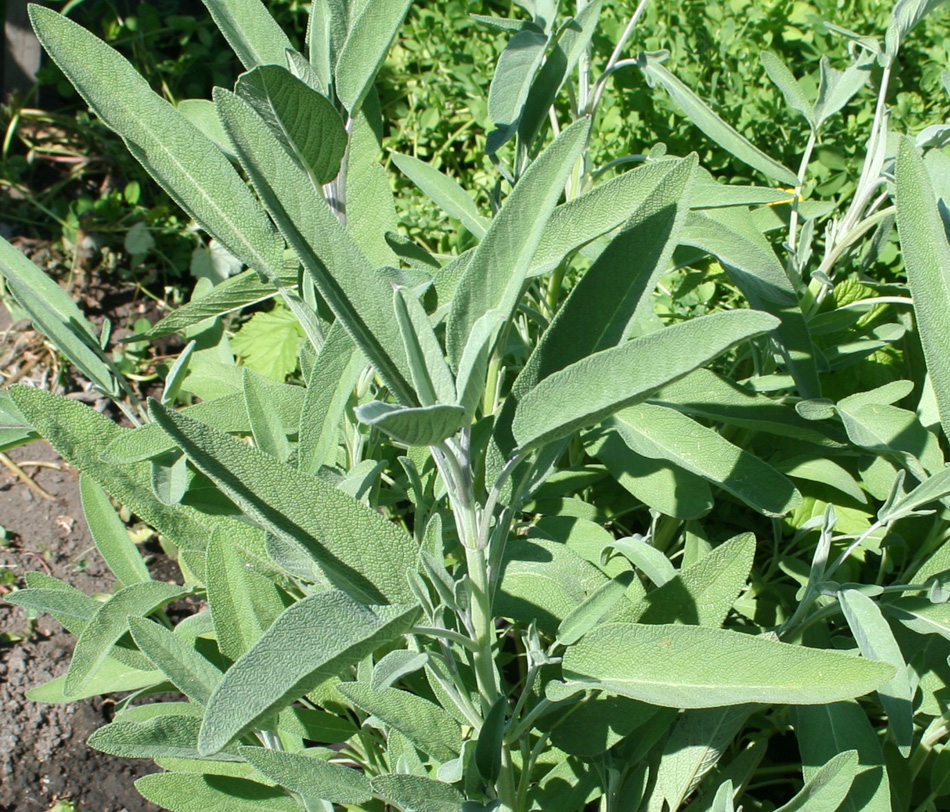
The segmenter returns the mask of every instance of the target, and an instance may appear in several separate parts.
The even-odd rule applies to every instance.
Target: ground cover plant
[[[877,34],[829,27],[849,45],[847,64],[820,63],[817,87],[801,82],[773,52],[760,63],[806,131],[796,171],[744,137],[688,86],[665,51],[626,52],[648,5],[635,8],[602,63],[590,55],[604,12],[598,1],[571,8],[542,0],[474,20],[509,37],[488,86],[486,151],[495,174],[481,204],[449,175],[405,151],[390,165],[456,224],[457,238],[403,232],[381,156],[382,108],[373,83],[410,6],[409,0],[314,3],[300,52],[261,3],[208,3],[210,13],[246,69],[231,89],[175,107],[161,98],[122,56],[80,26],[43,7],[31,11],[42,44],[99,117],[241,272],[197,285],[191,299],[139,338],[182,334],[187,342],[157,397],[144,403],[111,358],[109,327],[97,332],[55,283],[4,241],[0,269],[16,301],[85,378],[114,403],[120,422],[66,397],[21,385],[2,394],[4,448],[41,435],[80,471],[85,518],[121,588],[101,602],[39,572],[9,602],[50,614],[78,636],[68,672],[31,692],[37,701],[64,702],[111,691],[131,692],[89,744],[111,754],[154,759],[162,771],[136,782],[143,796],[170,810],[528,810],[937,809],[946,787],[947,677],[950,651],[945,453],[949,410],[945,124],[908,136],[892,129],[888,100],[903,41],[936,3],[901,0]],[[597,127],[606,90],[622,70],[665,92],[705,139],[732,156],[756,182],[721,184],[692,153],[652,144],[638,162],[608,158]],[[835,132],[848,103],[868,86],[878,99],[863,138],[861,171],[838,201],[809,199],[811,154]],[[109,497],[158,531],[181,567],[181,585],[151,580]],[[906,277],[875,275],[897,225]],[[202,597],[208,607],[174,624],[164,608],[185,595]],[[236,337],[225,330],[228,313],[261,306]]]

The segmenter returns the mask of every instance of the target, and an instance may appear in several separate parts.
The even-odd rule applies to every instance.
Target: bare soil
[[[0,706],[4,718],[0,730],[0,812],[45,812],[56,799],[70,799],[84,812],[157,812],[157,807],[141,798],[133,787],[134,778],[156,770],[150,762],[116,758],[91,749],[84,742],[93,731],[111,720],[114,701],[97,698],[69,704],[40,704],[25,698],[28,689],[66,672],[75,639],[56,622],[44,614],[30,624],[23,610],[0,602],[0,631],[24,635],[24,639],[0,645]],[[45,461],[61,465],[62,469],[24,466],[35,482],[56,499],[46,500],[5,468],[0,469],[0,522],[7,531],[9,543],[0,549],[0,567],[15,573],[19,585],[25,571],[43,570],[88,593],[109,592],[115,582],[93,544],[83,516],[78,491],[78,472],[62,463],[48,443],[35,442],[9,452],[15,461]]]

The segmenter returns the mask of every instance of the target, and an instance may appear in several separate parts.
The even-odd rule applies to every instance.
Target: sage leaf
[[[147,775],[135,781],[135,787],[144,798],[171,812],[208,812],[212,810],[224,812],[304,812],[304,807],[278,787],[273,787],[243,778],[204,774],[186,774],[174,772],[167,772]]]
[[[301,473],[240,441],[181,414],[167,410],[152,400],[149,407],[156,421],[180,445],[194,465],[208,477],[257,524],[307,552],[324,570],[329,578],[354,594],[366,599],[413,600],[405,576],[407,569],[414,568],[416,545],[408,535],[377,512],[346,495],[323,480]]]
[[[430,406],[438,403],[449,404],[456,399],[456,386],[430,322],[428,315],[419,300],[405,289],[400,287],[394,291],[393,306],[408,359],[414,387],[422,406]]]
[[[78,636],[103,604],[85,593],[57,579],[52,579],[45,586],[36,585],[35,574],[29,573],[33,577],[28,584],[30,588],[18,590],[5,596],[5,602],[31,611],[49,614],[66,628],[71,633]]]
[[[718,546],[697,562],[680,570],[675,577],[662,586],[650,592],[631,608],[629,618],[636,622],[648,624],[686,623],[715,628],[721,626],[737,597],[747,582],[752,567],[756,546],[754,537],[750,532],[732,538]]]
[[[893,60],[897,53],[903,39],[922,19],[934,9],[943,4],[944,0],[898,0],[894,7],[889,25],[885,35],[885,53],[889,61]]]
[[[878,736],[872,727],[863,708],[854,700],[823,705],[793,708],[792,717],[802,759],[803,773],[806,783],[818,774],[823,767],[840,754],[852,749],[857,751],[859,762],[858,772],[845,798],[838,808],[839,812],[891,812],[892,808],[889,780]]]
[[[66,675],[55,678],[33,688],[26,693],[26,697],[33,701],[54,704],[70,703],[96,696],[118,692],[137,691],[141,689],[151,688],[165,681],[164,675],[159,670],[144,670],[128,665],[108,655],[94,674],[89,677],[80,689],[74,692],[65,692]]]
[[[628,230],[635,224],[634,217],[648,199],[657,192],[662,193],[667,204],[677,202],[684,190],[676,195],[676,184],[684,182],[682,166],[677,176],[666,181],[667,185],[663,190],[657,188],[681,162],[671,161],[646,164],[599,184],[592,189],[554,209],[543,231],[528,274],[533,277],[554,269],[573,251],[612,231],[626,222]],[[657,201],[640,213],[638,219],[645,220],[662,208],[664,203]],[[633,281],[637,276],[637,269],[625,269],[624,276]],[[646,236],[650,233],[644,228],[640,236]],[[627,260],[635,260],[636,256],[627,255]],[[687,159],[690,167],[694,165],[692,160]],[[662,228],[662,223],[655,223],[657,228]],[[638,267],[647,263],[638,261]],[[613,250],[619,255],[619,247]]]
[[[488,99],[488,115],[503,136],[489,135],[489,152],[495,152],[515,131],[534,79],[548,46],[548,36],[536,30],[525,29],[513,35],[500,56],[489,88]]]
[[[270,277],[278,277],[282,264],[282,243],[243,180],[221,151],[171,105],[153,92],[148,84],[120,54],[80,26],[46,8],[35,6],[29,12],[39,39],[96,114],[125,140],[132,153],[182,208],[243,263]],[[266,14],[258,0],[248,0],[247,6],[257,6]]]
[[[950,321],[950,246],[941,216],[937,209],[933,189],[922,160],[908,139],[901,139],[896,162],[896,196],[897,222],[919,334],[945,437],[950,437],[950,332],[945,328]],[[902,0],[895,9],[895,20],[899,9],[908,9],[916,4]]]
[[[797,176],[792,170],[777,162],[756,147],[730,125],[721,119],[696,93],[664,67],[661,63],[667,52],[644,53],[640,59],[640,66],[649,81],[661,84],[684,111],[693,123],[713,141],[740,160],[763,174],[788,186],[797,187],[799,182]]]
[[[193,716],[163,715],[140,722],[118,720],[95,731],[87,742],[91,747],[114,756],[125,758],[157,758],[164,757],[197,758],[197,739],[202,719]],[[213,760],[238,761],[237,755],[223,753],[208,757]]]
[[[311,179],[316,189],[338,176],[347,145],[347,136],[342,119],[330,100],[310,87],[279,65],[269,64],[259,66],[241,76],[236,85],[236,93],[252,106],[268,126],[286,152]]]
[[[628,537],[612,541],[604,547],[602,556],[605,560],[610,550],[619,553],[645,574],[657,587],[661,587],[675,577],[676,571],[672,564],[663,552],[650,544],[642,538],[636,537]]]
[[[435,445],[453,435],[467,423],[466,410],[460,406],[440,404],[416,408],[408,408],[376,401],[372,401],[357,408],[356,415],[361,423],[379,428],[399,443],[409,446],[424,446]]]
[[[357,17],[353,20],[335,64],[335,87],[337,96],[352,117],[356,115],[378,72],[406,15],[412,0],[365,0]]]
[[[483,237],[491,223],[479,213],[475,202],[463,188],[454,180],[433,167],[429,164],[409,155],[392,153],[391,158],[401,172],[409,178],[424,194],[435,202],[446,214],[458,220],[474,235],[479,238]]]
[[[268,281],[262,281],[261,274],[253,270],[247,270],[225,280],[203,295],[193,298],[166,316],[139,337],[149,340],[166,336],[176,332],[185,330],[207,319],[218,317],[274,297],[278,289]],[[297,279],[296,262],[293,267],[277,269],[277,276],[281,284],[288,286],[296,285]]]
[[[228,658],[235,660],[249,649],[285,608],[280,592],[272,581],[250,568],[247,558],[222,533],[214,533],[207,548],[207,597],[219,649]]]
[[[203,0],[216,24],[247,71],[262,63],[283,64],[286,51],[292,46],[283,30],[269,13],[264,3],[258,0]]]
[[[891,503],[885,505],[879,514],[878,519],[889,523],[912,514],[925,505],[941,500],[950,494],[950,468],[938,471],[904,496]]]
[[[927,597],[907,596],[890,603],[884,604],[880,607],[890,616],[900,620],[904,626],[920,634],[937,634],[950,641],[950,603],[932,603]]]
[[[421,670],[428,663],[429,655],[425,652],[418,652],[398,649],[388,653],[374,666],[370,685],[373,691],[379,691],[391,687],[403,677]]]
[[[446,761],[456,757],[461,752],[462,740],[458,723],[441,707],[430,701],[407,691],[391,688],[375,691],[368,685],[358,682],[344,682],[336,685],[336,690],[358,707],[399,731],[423,751],[442,761]]]
[[[406,364],[401,337],[392,317],[390,284],[384,277],[373,272],[372,265],[331,211],[322,197],[314,190],[305,173],[282,149],[274,149],[275,139],[263,121],[249,105],[233,93],[217,88],[214,99],[223,124],[244,167],[265,204],[327,303],[397,397],[404,403],[412,403],[413,397],[405,376]]]
[[[718,209],[705,212],[690,212],[685,224],[682,242],[710,253],[723,265],[731,279],[747,298],[753,308],[764,310],[778,317],[781,321],[775,332],[789,370],[804,397],[821,397],[815,350],[799,304],[795,288],[765,237],[750,221],[747,214],[738,209]]]
[[[739,732],[755,706],[738,705],[724,708],[717,707],[690,710],[680,716],[663,748],[661,759],[656,771],[656,781],[646,812],[662,812],[666,808],[673,810],[680,809],[685,798],[693,792],[703,778],[718,762],[733,739]]]
[[[714,504],[710,488],[704,479],[664,460],[650,459],[634,452],[623,440],[617,432],[603,425],[585,434],[585,445],[588,451],[603,463],[617,483],[640,501],[665,515],[683,519],[694,519],[705,514]]]
[[[791,704],[823,704],[874,691],[894,675],[894,668],[886,663],[856,658],[839,652],[805,648],[738,633],[692,626],[621,624],[614,623],[597,627],[565,652],[562,664],[564,678],[634,699],[666,707],[700,708],[756,702]]]
[[[568,176],[587,141],[590,130],[590,119],[584,118],[564,130],[524,174],[493,219],[487,232],[476,248],[456,289],[448,316],[446,329],[448,357],[453,366],[457,366],[475,323],[484,314],[496,308],[505,319],[513,311],[520,298],[525,278],[545,225],[558,200]]]
[[[597,589],[582,603],[565,617],[558,626],[557,641],[565,645],[572,645],[598,624],[618,603],[626,593],[635,576],[631,570],[618,575]]]
[[[664,459],[710,481],[766,515],[779,516],[794,508],[801,500],[799,493],[787,478],[756,456],[730,443],[713,430],[672,409],[650,404],[639,404],[623,410],[609,418],[606,425],[616,430],[632,450],[646,457]]]
[[[573,431],[599,422],[613,413],[644,399],[662,386],[682,377],[740,342],[774,328],[778,321],[770,315],[756,311],[730,311],[705,316],[668,327],[660,331],[593,354],[545,378],[523,398],[516,409],[512,426],[513,434],[518,446],[525,451],[570,435]]]
[[[52,339],[69,361],[104,393],[114,398],[119,396],[120,389],[111,364],[102,351],[92,326],[66,292],[52,279],[6,240],[0,237],[0,274],[19,305],[28,313],[36,328]]]
[[[131,540],[125,526],[119,518],[103,490],[87,474],[81,474],[79,487],[84,515],[97,548],[105,561],[122,586],[151,580],[151,576],[136,546]]]
[[[375,776],[371,781],[371,786],[375,795],[403,808],[417,810],[421,812],[463,812],[463,796],[453,786],[421,776],[394,774]]]
[[[908,668],[896,639],[887,621],[874,601],[870,598],[853,589],[846,589],[839,593],[838,598],[842,611],[863,655],[872,659],[890,663],[895,668],[895,675],[878,689],[878,694],[888,715],[888,726],[904,758],[909,756],[914,734],[913,702],[917,687],[911,684]]]
[[[199,739],[199,751],[203,756],[219,752],[233,739],[251,729],[265,715],[281,709],[349,666],[354,665],[381,646],[408,631],[419,615],[418,607],[386,606],[368,607],[358,603],[342,592],[333,590],[312,595],[290,606],[257,641],[226,673],[209,700]]]
[[[242,372],[243,396],[250,429],[258,448],[282,462],[286,461],[290,453],[290,445],[287,439],[287,435],[279,415],[268,400],[269,389],[263,381],[263,376],[258,375],[246,366]]]
[[[243,747],[238,747],[238,754],[262,774],[290,791],[298,793],[306,799],[325,800],[335,804],[348,805],[362,804],[370,800],[372,796],[369,780],[358,770],[300,753],[283,752],[259,747]]]
[[[44,436],[50,438],[58,453],[69,463],[90,476],[120,503],[183,549],[203,549],[215,525],[223,527],[230,538],[244,549],[263,553],[263,541],[257,531],[232,517],[211,515],[185,505],[166,506],[151,494],[149,465],[145,464],[130,465],[104,462],[99,458],[102,451],[121,436],[134,434],[134,430],[122,429],[106,416],[71,399],[31,387],[14,387],[10,390],[15,402]]]
[[[154,622],[134,617],[128,620],[133,639],[140,650],[183,694],[200,706],[206,705],[214,689],[220,682],[222,675],[220,670],[197,651],[191,642]]]
[[[776,812],[834,812],[840,808],[854,781],[858,768],[859,757],[856,750],[847,750],[834,757],[814,774],[799,793],[786,804],[779,808]]]
[[[359,376],[366,365],[367,361],[340,323],[335,323],[330,329],[315,362],[313,371],[307,383],[306,393],[299,420],[297,455],[297,469],[303,473],[316,473],[322,465],[331,463],[340,438],[339,428],[343,420],[348,400],[357,384]]]
[[[809,100],[801,84],[778,56],[768,51],[760,53],[760,58],[769,77],[782,93],[788,105],[802,113],[813,129],[817,129],[816,117],[813,103]]]
[[[153,581],[128,585],[120,590],[103,603],[78,636],[72,660],[66,675],[63,691],[73,694],[81,690],[86,682],[102,664],[113,646],[129,629],[128,616],[145,616],[188,592],[180,586]]]

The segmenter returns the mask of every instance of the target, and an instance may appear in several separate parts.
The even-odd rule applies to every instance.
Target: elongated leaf
[[[401,649],[397,649],[388,653],[374,666],[371,682],[371,687],[374,692],[391,687],[402,678],[418,671],[426,665],[430,656],[424,652],[417,652]]]
[[[347,136],[343,122],[332,102],[279,65],[259,65],[239,78],[236,87],[237,94],[251,104],[272,131],[283,148],[312,179],[316,189],[332,180],[338,175],[347,144]]]
[[[297,469],[303,473],[315,473],[322,465],[333,462],[333,454],[339,442],[339,430],[349,398],[356,386],[359,376],[366,365],[366,359],[339,323],[334,323],[317,357],[307,388],[304,403],[300,413],[297,454]]]
[[[814,774],[799,793],[786,804],[779,808],[778,812],[835,812],[847,796],[857,774],[859,758],[856,750],[848,750],[834,757]]]
[[[899,0],[896,4],[885,37],[885,52],[891,61],[896,55],[900,45],[905,36],[931,11],[943,4],[944,0]]]
[[[456,757],[461,750],[462,740],[458,723],[444,710],[433,702],[408,692],[393,688],[375,691],[369,685],[357,682],[346,682],[337,684],[336,689],[358,707],[399,731],[413,742],[417,747],[444,762]]]
[[[676,576],[676,571],[672,564],[665,554],[645,540],[638,537],[631,537],[614,540],[604,547],[602,555],[606,559],[609,550],[619,553],[639,569],[658,587],[670,581]]]
[[[91,325],[76,305],[61,287],[8,242],[0,236],[0,273],[19,304],[26,310],[37,329],[49,337],[74,366],[108,395],[118,397],[119,386]]]
[[[536,447],[570,435],[576,429],[599,422],[613,413],[644,399],[662,386],[682,377],[738,343],[775,327],[777,320],[772,316],[756,311],[731,311],[701,317],[593,354],[545,378],[523,398],[516,410],[512,426],[514,438],[522,449]]]
[[[770,79],[781,91],[788,105],[802,113],[814,130],[817,126],[813,104],[808,98],[799,82],[781,59],[770,51],[765,51],[760,54],[760,58]]]
[[[129,618],[129,627],[136,644],[145,656],[184,694],[199,705],[206,705],[215,687],[220,683],[222,675],[219,669],[199,653],[189,641],[158,624],[141,618]]]
[[[97,548],[110,569],[123,586],[151,580],[151,576],[137,548],[130,538],[127,529],[119,518],[103,490],[89,476],[82,474],[79,485],[84,514]]]
[[[623,410],[609,418],[607,425],[617,431],[632,450],[646,457],[665,459],[717,485],[766,515],[782,515],[795,507],[801,498],[792,483],[783,475],[757,457],[730,443],[717,433],[675,410],[650,404],[639,404]]]
[[[13,387],[10,391],[16,404],[66,461],[91,477],[109,493],[132,512],[171,540],[175,545],[184,549],[203,549],[215,526],[222,526],[228,536],[244,549],[263,552],[263,540],[258,532],[244,523],[228,516],[213,516],[184,505],[165,506],[151,494],[149,467],[147,463],[131,465],[110,463],[100,460],[100,453],[119,437],[134,431],[121,428],[110,418],[74,400],[30,387]]]
[[[950,439],[950,330],[946,329],[950,321],[950,247],[941,217],[937,210],[933,190],[923,162],[909,141],[902,139],[899,146],[896,167],[896,193],[897,221],[910,289],[913,297],[917,326],[936,400],[944,435]],[[899,6],[915,5],[904,0]]]
[[[732,632],[692,626],[621,624],[607,624],[592,631],[565,652],[562,667],[565,679],[665,707],[699,708],[755,702],[799,704],[822,704],[874,691],[895,674],[890,664],[857,658],[839,652],[805,648]]]
[[[391,311],[392,290],[388,281],[381,275],[374,273],[371,264],[311,185],[302,169],[281,149],[274,149],[274,138],[264,123],[248,104],[232,93],[216,88],[215,101],[226,130],[244,167],[265,204],[327,303],[397,397],[406,404],[412,404],[413,397],[404,372],[407,367],[402,341]]]
[[[456,386],[426,312],[419,300],[404,288],[399,288],[394,293],[393,305],[403,339],[415,389],[421,404],[425,407],[439,403],[448,404],[456,400]]]
[[[943,469],[927,479],[903,497],[883,507],[878,518],[882,521],[891,522],[911,514],[920,508],[942,499],[950,494],[950,469]]]
[[[33,6],[29,12],[39,39],[63,71],[76,85],[83,97],[106,124],[124,138],[131,152],[186,212],[205,227],[227,250],[245,264],[275,278],[283,266],[281,241],[241,177],[218,148],[171,105],[153,92],[148,84],[122,56],[83,28],[43,7]],[[258,6],[266,14],[258,0],[248,0],[247,6]],[[278,62],[284,62],[282,45]]]
[[[125,758],[155,758],[164,757],[197,758],[197,741],[201,720],[195,716],[173,715],[163,715],[140,722],[119,720],[98,729],[87,741],[89,746],[108,754]],[[213,760],[236,761],[238,757],[229,753],[208,757]]]
[[[710,488],[704,479],[666,461],[650,459],[634,452],[614,430],[602,426],[593,430],[585,435],[585,445],[589,452],[603,462],[616,482],[640,501],[663,514],[681,519],[694,519],[705,514],[714,504]]]
[[[283,31],[260,0],[203,0],[216,24],[247,71],[261,64],[284,64],[286,50],[292,47]]]
[[[176,446],[157,424],[150,423],[135,430],[121,433],[101,452],[100,459],[107,463],[134,463],[156,458],[174,450]],[[186,415],[220,430],[235,434],[249,434],[253,432],[243,392],[237,392],[187,407],[181,411]],[[295,434],[301,416],[305,394],[301,387],[281,384],[259,376],[255,381],[261,385],[267,402],[276,419],[281,423],[285,435]]]
[[[493,610],[496,615],[527,623],[535,621],[539,629],[550,635],[555,635],[560,624],[564,619],[608,581],[607,575],[563,543],[538,539],[529,541],[512,541],[506,546],[499,589],[495,596]]]
[[[626,593],[635,575],[631,570],[618,575],[593,592],[586,600],[564,618],[558,627],[557,640],[564,645],[572,645],[598,624],[618,603]]]
[[[385,643],[408,631],[419,615],[419,608],[410,606],[366,607],[339,591],[327,591],[310,596],[290,606],[262,636],[252,648],[234,663],[210,698],[199,738],[199,751],[203,756],[220,751],[231,740],[249,730],[265,715],[281,709],[349,666],[354,665]]]
[[[102,664],[113,645],[129,629],[128,616],[145,616],[189,591],[179,586],[153,581],[136,583],[122,589],[104,603],[90,620],[77,639],[72,661],[66,675],[64,691],[68,693],[75,693],[83,688],[84,684]]]
[[[242,778],[212,775],[188,774],[168,772],[147,775],[135,781],[135,787],[142,796],[170,812],[304,812],[304,807],[278,787],[273,787]]]
[[[804,778],[807,782],[817,775],[823,767],[838,755],[851,749],[858,750],[859,770],[845,799],[838,807],[839,812],[892,812],[889,784],[884,758],[878,738],[863,709],[857,702],[848,701],[824,705],[794,708],[792,716],[802,758]]]
[[[675,810],[680,809],[684,800],[698,785],[701,780],[717,763],[754,708],[740,705],[735,707],[694,709],[683,714],[676,723],[670,736],[665,743],[661,760],[657,769],[655,788],[651,794],[647,812],[663,812],[664,808]]]
[[[338,97],[351,116],[355,116],[387,54],[413,0],[366,0],[358,16],[352,23],[335,65],[335,89]]]
[[[685,413],[717,422],[788,437],[827,447],[843,447],[847,441],[844,431],[828,422],[820,423],[803,419],[796,411],[748,388],[741,387],[709,370],[698,369],[689,375],[662,388],[649,401],[669,406]]]
[[[599,756],[635,730],[649,721],[662,711],[657,707],[625,698],[598,693],[593,693],[571,707],[570,713],[552,715],[554,725],[551,731],[551,741],[557,747],[573,755],[585,757]]]
[[[687,194],[695,175],[696,159],[692,157],[668,166],[660,163],[658,171],[628,173],[632,183],[609,192],[602,187],[603,200],[615,214],[619,203],[633,206],[620,232],[576,285],[534,351],[514,387],[515,396],[519,397],[544,378],[593,353],[619,345],[648,304],[649,296],[660,274],[664,272],[678,240],[687,210],[680,203]],[[562,207],[565,214],[556,217],[560,224],[569,226],[572,220],[580,226],[599,206],[591,205],[587,211],[579,205],[584,197]],[[574,212],[565,211],[574,205]]]
[[[488,228],[490,221],[480,215],[475,202],[463,188],[454,180],[433,167],[429,164],[409,155],[392,153],[391,158],[401,172],[407,176],[420,190],[450,216],[458,220],[474,235],[479,238],[483,237]]]
[[[534,29],[525,29],[513,35],[499,58],[488,93],[488,115],[499,130],[489,136],[488,152],[494,152],[514,134],[534,79],[548,46],[548,36]]]
[[[88,678],[83,687],[75,692],[65,692],[66,674],[32,688],[25,695],[33,701],[57,704],[74,702],[92,697],[110,693],[132,691],[153,687],[165,681],[163,672],[156,670],[145,671],[121,662],[115,658],[107,656],[95,673]]]
[[[730,125],[724,121],[691,89],[663,66],[659,57],[666,52],[646,54],[641,59],[640,67],[651,81],[660,83],[680,106],[693,123],[710,138],[737,158],[765,175],[786,185],[797,187],[798,179],[794,172],[771,158],[756,147]]]
[[[254,440],[258,448],[284,463],[291,452],[285,429],[279,415],[271,406],[267,398],[268,388],[263,381],[263,377],[245,367],[242,374],[243,384],[243,395],[249,423]]]
[[[407,408],[378,401],[373,401],[356,408],[356,415],[361,422],[378,428],[400,443],[410,446],[434,445],[455,434],[467,421],[466,410],[461,406],[442,404],[416,408]]]
[[[214,533],[207,550],[207,599],[210,607],[219,650],[234,661],[252,646],[285,607],[278,590],[271,580],[250,569],[247,560],[223,534]]]
[[[278,289],[254,270],[248,270],[227,279],[215,286],[207,293],[186,303],[162,319],[150,329],[136,338],[149,339],[159,338],[186,329],[207,319],[217,317],[266,300],[276,295]],[[289,269],[278,269],[278,277],[283,285],[290,286],[295,285],[297,281],[296,263]]]
[[[552,214],[543,232],[528,275],[536,276],[553,269],[571,252],[627,222],[627,228],[634,226],[633,217],[658,186],[677,165],[676,161],[650,163],[624,173],[617,177],[599,184],[589,191],[557,207]],[[682,177],[668,181],[664,195],[666,204],[676,203],[679,198],[674,196],[677,182],[683,182]],[[642,220],[662,209],[663,201],[656,201],[641,214]],[[633,279],[635,272],[627,271]]]
[[[476,248],[455,292],[447,322],[447,350],[450,361],[457,366],[475,323],[485,313],[497,308],[505,319],[514,309],[520,297],[525,278],[545,225],[555,206],[568,176],[585,145],[590,132],[590,120],[585,118],[566,128],[527,170],[492,221],[487,233]]]
[[[75,588],[53,578],[48,584],[34,586],[31,582],[30,588],[16,591],[5,596],[4,600],[11,605],[19,606],[32,611],[47,613],[59,622],[71,633],[78,636],[102,605],[99,601]]]
[[[950,603],[933,603],[926,597],[908,596],[891,603],[884,604],[881,608],[890,616],[898,619],[908,628],[920,634],[937,634],[950,641]]]
[[[408,568],[414,567],[417,546],[408,535],[377,512],[355,500],[320,479],[302,473],[231,437],[183,415],[168,411],[152,400],[150,406],[156,420],[183,449],[197,468],[210,478],[257,524],[310,554],[334,582],[344,585],[356,595],[369,599],[380,596],[390,600],[413,600],[405,575]]]
[[[747,533],[735,537],[718,546],[696,563],[681,570],[671,581],[652,591],[633,606],[629,616],[633,621],[649,624],[685,623],[716,628],[721,626],[738,595],[746,584],[753,562],[756,544],[753,534]]]
[[[374,794],[400,806],[404,809],[411,809],[420,812],[461,812],[464,799],[457,789],[450,785],[421,776],[395,774],[376,776],[370,781]]]
[[[819,127],[829,118],[842,109],[867,82],[871,74],[871,69],[876,60],[873,56],[859,52],[858,60],[844,71],[839,71],[831,67],[829,59],[823,55],[820,61],[820,78],[818,98],[815,104],[815,116]]]
[[[895,676],[878,689],[878,694],[888,715],[888,725],[903,756],[908,757],[914,734],[913,703],[916,686],[911,685],[908,669],[900,648],[887,621],[874,601],[856,590],[848,589],[839,593],[838,599],[843,613],[863,655],[870,658],[890,663],[895,669]]]
[[[814,349],[798,300],[796,292],[771,246],[760,231],[750,222],[747,214],[737,209],[718,209],[710,212],[691,212],[684,227],[683,243],[710,253],[717,258],[754,308],[761,309],[776,315],[781,321],[775,332],[791,373],[803,397],[820,397],[820,387]]]
[[[239,747],[239,755],[267,777],[284,787],[308,799],[329,801],[336,804],[362,804],[371,799],[372,793],[369,782],[362,772],[339,764],[333,764],[308,755],[271,750],[259,747]]]

